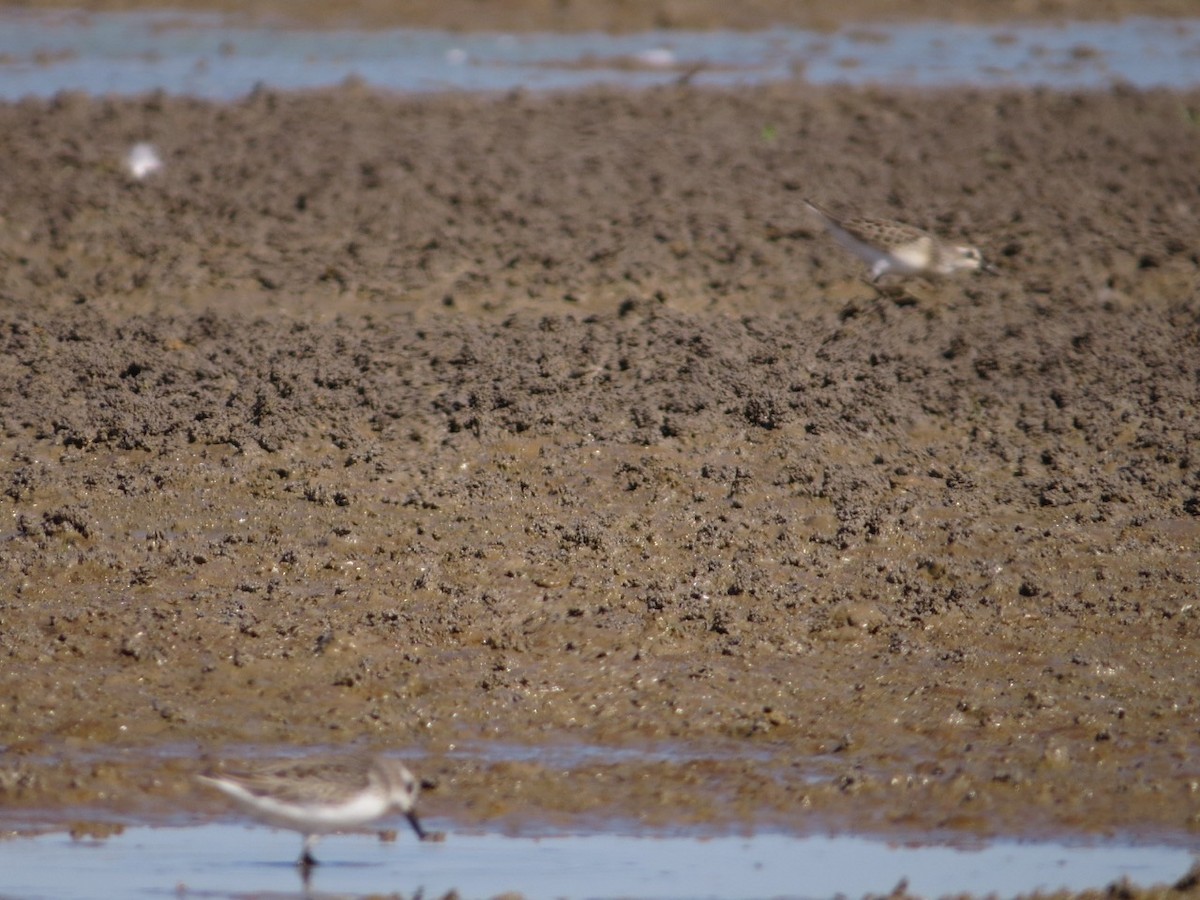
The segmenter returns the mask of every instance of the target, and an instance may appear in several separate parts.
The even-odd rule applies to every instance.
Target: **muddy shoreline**
[[[256,0],[252,7],[229,0],[176,0],[168,8],[191,13],[214,13],[284,27],[368,28],[426,28],[468,32],[635,32],[656,29],[710,30],[715,29],[754,30],[781,26],[833,30],[848,24],[927,19],[968,23],[1022,21],[1078,22],[1119,20],[1130,16],[1184,18],[1195,16],[1195,5],[1187,0],[1031,0],[1000,4],[987,0],[845,0],[837,3],[797,3],[792,0],[750,0],[733,5],[717,0],[650,0],[634,3],[611,0],[519,0],[482,4],[475,0],[413,0],[400,4],[382,0],[354,0],[330,3],[317,0]],[[133,0],[100,0],[87,5],[89,12],[161,11],[163,4]],[[67,0],[33,0],[19,4],[22,9],[77,11],[81,4]]]
[[[1196,587],[1200,582],[1198,154],[1196,93],[893,93],[783,85],[749,90],[400,98],[352,88],[294,96],[263,91],[232,105],[168,98],[31,101],[0,106],[0,139],[9,174],[0,184],[0,409],[4,528],[0,538],[0,799],[8,817],[94,818],[219,813],[221,802],[194,790],[187,775],[208,761],[311,747],[406,753],[432,782],[425,813],[468,825],[623,820],[643,825],[855,830],[907,836],[1108,834],[1183,842],[1197,827]],[[837,208],[890,215],[981,246],[1002,273],[880,294],[801,212],[806,194]],[[166,169],[137,182],[119,164],[134,140],[158,143]],[[489,747],[602,747],[559,766],[490,752]],[[606,759],[604,752],[641,748],[657,754]]]

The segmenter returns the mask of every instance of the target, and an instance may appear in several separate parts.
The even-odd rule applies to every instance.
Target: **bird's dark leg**
[[[312,851],[317,839],[316,835],[306,835],[304,841],[302,853],[297,863],[306,876],[310,869],[317,865],[317,861],[313,855]]]
[[[427,834],[422,827],[415,812],[411,810],[405,814],[407,819],[420,840],[426,840]]]

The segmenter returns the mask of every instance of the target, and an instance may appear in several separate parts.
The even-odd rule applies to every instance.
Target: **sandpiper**
[[[867,218],[840,219],[812,202],[805,199],[805,204],[825,228],[839,243],[871,266],[872,284],[889,274],[904,276],[946,276],[962,271],[996,271],[984,262],[981,252],[974,246],[950,244],[921,229],[896,221]]]
[[[420,840],[432,838],[422,827],[413,808],[420,787],[412,773],[398,761],[383,757],[325,761],[292,761],[198,775],[198,780],[221,791],[251,815],[271,825],[300,832],[305,838],[298,865],[306,872],[317,863],[311,852],[319,835],[366,824],[394,810],[405,815]]]

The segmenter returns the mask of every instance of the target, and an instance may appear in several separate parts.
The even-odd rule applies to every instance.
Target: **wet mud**
[[[483,4],[475,0],[407,0],[403,4],[384,0],[257,0],[252,4],[223,0],[175,0],[169,9],[214,13],[279,25],[375,28],[406,27],[470,31],[631,32],[655,29],[762,29],[779,25],[830,30],[856,22],[867,24],[885,20],[933,19],[966,22],[1114,20],[1131,16],[1189,17],[1196,15],[1192,0],[1025,0],[1001,4],[986,0],[847,0],[798,3],[791,0],[744,0],[733,5],[722,0],[649,0],[633,3],[622,0],[507,0]],[[163,8],[163,4],[144,0],[97,0],[86,5],[89,11],[124,11]],[[80,10],[79,0],[24,0],[23,8]]]
[[[207,761],[315,749],[396,751],[430,782],[422,815],[493,827],[622,820],[635,827],[851,829],[902,836],[1112,834],[1182,841],[1200,821],[1196,660],[1200,574],[1200,258],[1200,95],[850,91],[792,84],[726,93],[681,87],[628,94],[395,97],[350,87],[302,96],[260,92],[230,106],[161,97],[111,101],[72,96],[0,106],[0,660],[0,801],[7,814],[84,821],[224,810],[188,780]],[[805,195],[836,209],[888,215],[979,246],[1001,272],[881,291],[803,213]],[[141,139],[158,144],[166,167],[139,182],[123,169],[124,153]]]

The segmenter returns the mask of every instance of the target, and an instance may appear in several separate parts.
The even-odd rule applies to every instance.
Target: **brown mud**
[[[839,0],[835,3],[788,0],[645,0],[533,0],[404,0],[255,0],[251,5],[237,0],[173,0],[169,9],[192,12],[214,12],[252,21],[308,27],[411,27],[471,31],[631,32],[652,29],[759,29],[782,25],[831,31],[846,24],[919,19],[966,22],[1051,21],[1066,22],[1122,19],[1129,16],[1192,17],[1196,12],[1193,0],[1010,0],[1001,4],[993,0]],[[161,9],[165,5],[151,0],[94,0],[85,5],[89,11],[121,12],[142,9]],[[44,9],[63,9],[77,15],[80,0],[24,0],[17,6]]]
[[[0,106],[0,509],[0,800],[9,818],[147,816],[224,809],[187,779],[205,760],[312,748],[398,751],[432,782],[423,814],[494,827],[618,818],[650,825],[851,829],[905,836],[1115,834],[1183,840],[1200,819],[1198,682],[1200,547],[1200,94],[1118,92],[1086,94],[820,90],[797,84],[726,93],[682,87],[627,94],[394,97],[353,88],[307,95],[260,93],[228,106],[184,99],[30,101]],[[800,197],[891,216],[979,244],[1001,273],[881,292],[804,215]],[[138,139],[160,146],[166,169],[138,183],[119,162]],[[512,749],[600,747],[562,764]]]

